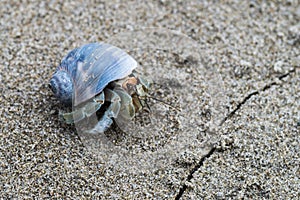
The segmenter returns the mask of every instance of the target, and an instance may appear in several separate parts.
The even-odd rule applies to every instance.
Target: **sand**
[[[113,1],[86,3],[81,1],[61,2],[51,1],[44,3],[36,1],[1,1],[0,6],[0,42],[1,46],[0,77],[1,126],[0,133],[0,197],[6,199],[58,198],[69,199],[97,198],[108,199],[290,199],[300,199],[299,143],[300,111],[299,71],[300,61],[300,6],[298,1],[253,1],[249,2],[233,1],[160,1],[152,2],[136,1]],[[64,124],[58,118],[58,111],[63,108],[48,89],[48,81],[63,57],[72,49],[80,45],[96,41],[110,42],[123,48],[134,56],[141,64],[154,63],[156,68],[145,68],[150,75],[153,69],[166,81],[161,83],[174,89],[166,99],[174,102],[174,94],[185,95],[183,107],[184,125],[190,122],[192,129],[176,127],[172,132],[168,127],[157,134],[150,131],[140,139],[130,132],[120,136],[121,146],[132,162],[107,162],[86,149],[85,143],[75,127]],[[134,34],[146,27],[162,27],[169,36],[153,43],[149,42],[150,37],[138,37],[144,34]],[[194,45],[200,55],[196,61],[191,49],[185,56],[183,51],[191,47],[189,42],[172,43],[172,36],[180,33]],[[171,54],[146,51],[154,46],[176,48],[182,51],[170,50]],[[153,44],[142,49],[131,49],[130,44]],[[178,80],[190,80],[190,82],[167,81],[170,77],[178,75]],[[209,91],[213,98],[207,98],[205,91]],[[111,161],[114,155],[106,154]],[[212,124],[207,121],[218,119]],[[178,114],[172,111],[171,116]],[[162,65],[169,62],[170,66]],[[215,90],[220,93],[214,95]]]

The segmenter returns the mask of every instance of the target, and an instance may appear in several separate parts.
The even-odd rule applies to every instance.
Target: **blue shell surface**
[[[137,66],[137,62],[130,56],[124,51],[117,47],[104,43],[91,43],[82,46],[73,50],[65,57],[63,59],[60,65],[56,70],[63,70],[67,72],[72,79],[74,87],[74,94],[73,105],[75,106],[93,97],[98,94],[111,82],[125,77],[132,73],[132,72]]]

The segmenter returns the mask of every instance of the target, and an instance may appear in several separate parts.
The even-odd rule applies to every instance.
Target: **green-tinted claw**
[[[101,118],[95,126],[95,127],[89,130],[86,130],[86,133],[93,134],[102,133],[108,129],[111,125],[113,122],[112,118],[116,118],[118,116],[121,106],[121,102],[120,104],[121,99],[117,93],[107,88],[104,90],[105,94],[105,101],[110,102],[110,104],[106,111],[104,112],[102,117]]]
[[[123,90],[118,89],[114,91],[120,96],[122,104],[121,103],[120,115],[124,118],[130,120],[135,116],[135,109],[132,101],[132,97],[127,93]]]
[[[59,118],[63,120],[65,123],[70,124],[77,122],[81,120],[85,117],[85,113],[84,115],[83,110],[79,109],[81,110],[77,110],[69,113],[64,113],[60,112],[59,114]]]
[[[116,102],[121,100],[118,94],[112,90],[107,88],[105,90],[105,100],[111,102]]]
[[[95,102],[91,102],[87,104],[83,107],[83,108],[85,115],[88,117],[92,116],[95,112],[101,108],[101,104]]]
[[[102,104],[104,104],[105,100],[105,97],[103,91],[102,93],[94,98],[92,102],[87,103],[83,108],[84,112],[87,117],[89,117],[95,113],[101,108]]]
[[[108,111],[112,111],[110,112],[111,117],[112,117],[116,118],[118,115],[120,111],[121,105],[120,100],[121,102],[121,99],[119,95],[115,92],[107,88],[105,90],[105,96],[106,101],[107,101],[111,102],[110,107],[109,105]]]
[[[66,122],[64,123],[70,124],[75,123],[80,121],[86,117],[89,117],[93,115],[96,111],[100,109],[105,99],[103,91],[102,93],[94,98],[93,101],[87,103],[82,107],[75,108],[75,110],[71,112],[67,113],[64,113],[60,112],[59,115],[60,119],[61,119]]]

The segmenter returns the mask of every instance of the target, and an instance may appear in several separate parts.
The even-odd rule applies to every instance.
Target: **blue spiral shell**
[[[90,99],[101,92],[110,82],[124,78],[130,74],[137,66],[137,62],[124,51],[117,47],[104,43],[90,43],[75,49],[68,53],[68,55],[62,59],[61,63],[57,68],[50,81],[51,88],[57,98],[64,104],[76,106]]]

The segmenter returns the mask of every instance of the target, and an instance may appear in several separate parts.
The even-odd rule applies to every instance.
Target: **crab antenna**
[[[181,111],[179,108],[175,107],[169,103],[166,102],[160,99],[154,97],[148,94],[147,97],[148,97],[162,103],[178,111]]]
[[[152,111],[147,101],[145,101],[145,103],[147,107],[147,108],[151,113]]]

